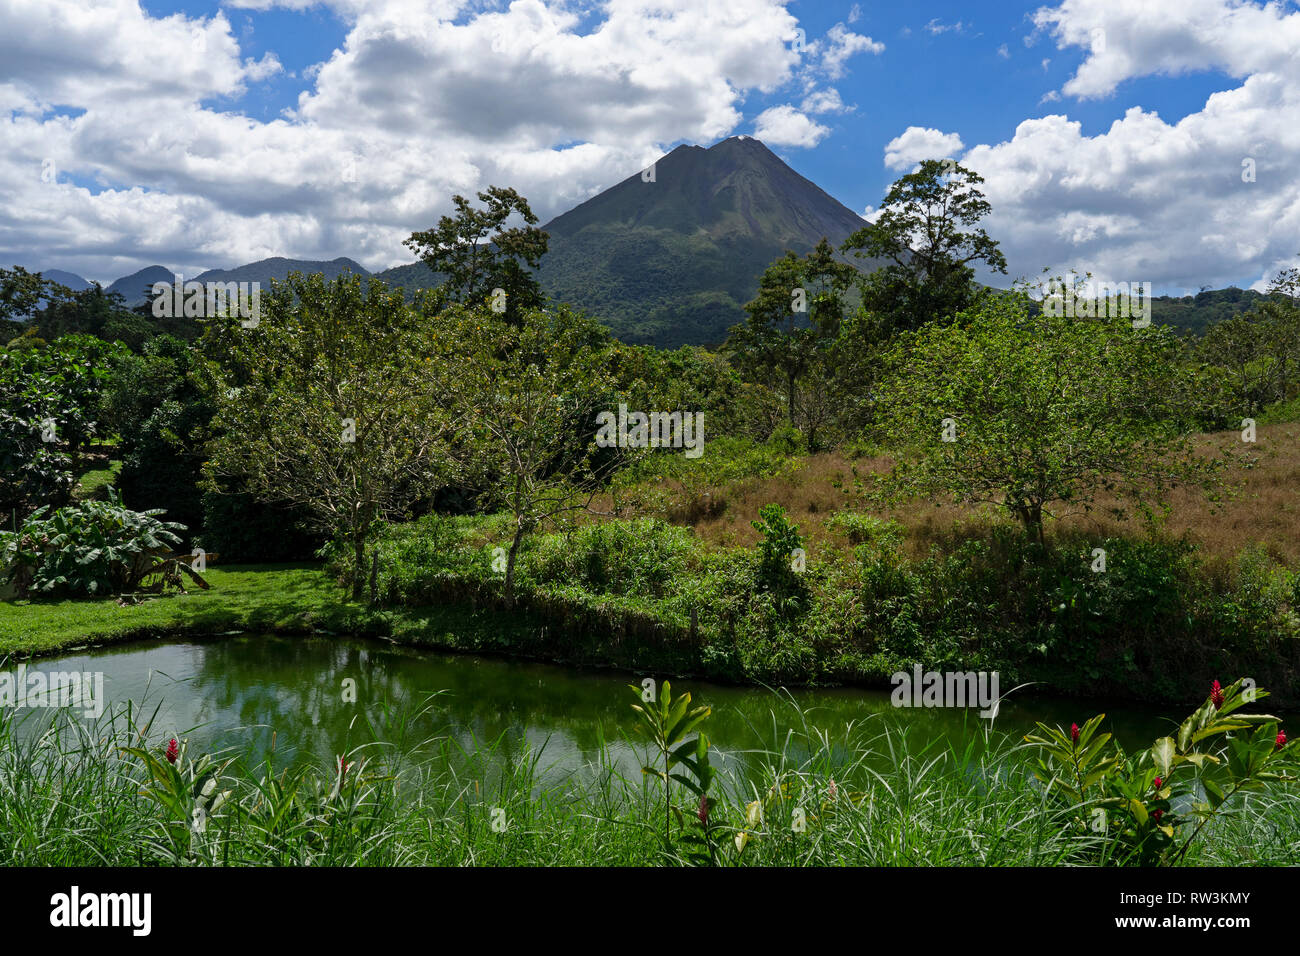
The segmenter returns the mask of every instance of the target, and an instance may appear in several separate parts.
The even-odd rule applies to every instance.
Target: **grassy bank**
[[[808,550],[806,568],[795,574],[788,566],[794,531],[773,515],[756,548],[709,547],[689,529],[648,518],[598,523],[528,539],[518,560],[514,610],[547,630],[530,638],[558,659],[699,675],[737,683],[882,685],[917,663],[938,670],[999,670],[1006,686],[1034,680],[1044,691],[1190,704],[1216,677],[1237,672],[1273,688],[1281,706],[1294,706],[1300,689],[1300,618],[1296,613],[1300,577],[1262,551],[1245,551],[1227,573],[1219,573],[1189,541],[1159,536],[1128,538],[1063,538],[1044,550],[1006,526],[916,559],[906,555],[904,528],[867,514],[839,511],[834,522],[854,544],[849,556]],[[502,518],[432,518],[388,528],[379,544],[379,599],[394,608],[456,603],[497,610],[506,607],[493,557],[508,531]],[[1105,572],[1095,571],[1095,546],[1106,551]]]
[[[483,630],[508,634],[516,628],[505,619],[465,607],[447,607],[377,612],[353,601],[316,566],[253,565],[210,569],[206,575],[212,589],[147,597],[139,603],[123,605],[116,599],[0,602],[0,655],[28,656],[49,655],[84,646],[146,638],[243,631],[289,633],[329,632],[376,636],[455,647],[461,642],[476,643],[474,636]]]
[[[39,733],[17,733],[13,714],[0,711],[0,866],[273,865],[279,866],[518,865],[654,865],[687,863],[686,833],[702,833],[692,796],[675,786],[673,800],[678,811],[666,846],[664,789],[653,777],[625,778],[607,756],[562,785],[540,785],[535,770],[548,759],[545,751],[512,742],[481,742],[468,749],[439,734],[435,707],[385,713],[370,729],[376,741],[345,756],[346,766],[249,765],[243,753],[199,754],[182,745],[171,763],[166,740],[145,738],[127,708],[106,714],[91,725],[64,724],[62,746]],[[714,780],[706,830],[712,864],[745,866],[918,865],[993,866],[1124,865],[1136,862],[1122,843],[1079,823],[1081,813],[1027,775],[1028,745],[995,733],[985,744],[947,747],[866,721],[832,734],[784,732],[759,752],[763,767],[746,785],[721,770]],[[1300,861],[1300,798],[1293,787],[1277,787],[1234,800],[1173,862],[1194,865],[1286,865]],[[518,756],[504,762],[497,751],[503,747]]]

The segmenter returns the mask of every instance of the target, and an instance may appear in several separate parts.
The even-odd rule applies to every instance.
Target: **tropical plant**
[[[205,473],[206,491],[243,490],[261,502],[291,505],[302,514],[312,530],[338,537],[353,552],[352,597],[361,598],[367,573],[366,548],[376,521],[401,514],[438,484],[444,417],[430,387],[431,319],[378,281],[347,274],[329,283],[318,273],[307,277],[295,272],[261,297],[258,325],[246,328],[234,318],[208,319],[202,345],[207,360],[199,364],[195,376],[216,410]]]
[[[991,212],[991,206],[977,187],[984,178],[950,160],[924,160],[915,171],[900,178],[890,188],[875,219],[846,239],[840,250],[865,259],[886,258],[889,263],[861,281],[862,304],[875,319],[884,338],[904,330],[914,330],[933,320],[944,321],[975,304],[982,294],[971,263],[982,263],[991,270],[1006,274],[1006,261],[995,240],[976,224]]]
[[[1089,512],[1101,495],[1124,499],[1144,511],[1164,503],[1175,485],[1199,486],[1213,495],[1217,466],[1223,465],[1193,448],[1180,342],[1166,327],[1133,328],[1132,323],[1030,313],[1028,301],[1017,293],[986,301],[947,325],[932,324],[902,337],[889,357],[889,370],[877,393],[881,437],[907,448],[881,489],[914,496],[948,495],[958,503],[987,503],[1005,508],[1035,541],[1043,542],[1043,516]]]
[[[487,209],[477,209],[461,194],[453,197],[457,212],[455,217],[442,216],[436,228],[414,233],[404,242],[435,274],[445,278],[441,291],[448,301],[482,307],[498,288],[505,296],[500,310],[509,321],[517,321],[524,310],[541,307],[544,298],[534,274],[547,250],[548,234],[535,226],[538,221],[525,198],[510,188],[492,186],[477,196]],[[526,225],[507,229],[504,223],[517,214]]]
[[[1107,855],[1120,864],[1171,865],[1180,862],[1212,819],[1242,811],[1233,798],[1240,794],[1264,791],[1277,784],[1297,782],[1296,747],[1279,728],[1279,718],[1271,715],[1239,713],[1242,707],[1269,695],[1241,678],[1225,690],[1216,680],[1206,701],[1180,725],[1177,735],[1160,738],[1149,748],[1128,756],[1108,733],[1099,733],[1104,714],[1067,730],[1038,723],[1038,732],[1024,739],[1040,749],[1034,774],[1063,809],[1076,831],[1097,833]]]
[[[648,449],[603,450],[594,443],[597,412],[617,407],[622,397],[608,367],[612,343],[607,331],[587,317],[563,307],[550,311],[528,310],[515,325],[494,320],[489,312],[451,307],[441,314],[435,336],[436,353],[427,376],[449,420],[446,452],[464,485],[480,489],[485,507],[504,507],[514,517],[509,545],[504,554],[504,593],[511,602],[517,558],[523,539],[548,520],[588,509],[619,461],[648,453]]]
[[[762,275],[757,296],[745,306],[749,321],[731,328],[727,348],[739,367],[751,375],[773,379],[785,392],[788,422],[795,425],[799,403],[798,390],[801,380],[824,360],[835,340],[846,308],[846,296],[855,275],[854,269],[836,258],[834,250],[825,239],[803,258],[790,251],[770,265]]]
[[[643,775],[658,777],[664,783],[664,843],[666,852],[672,852],[671,825],[674,814],[679,826],[683,856],[692,863],[716,862],[716,846],[712,811],[716,802],[708,793],[715,772],[710,763],[708,738],[700,731],[693,740],[687,737],[711,715],[711,708],[703,705],[691,708],[691,695],[688,691],[673,700],[670,681],[664,681],[656,700],[652,689],[629,685],[640,702],[632,705],[641,718],[639,728],[649,737],[654,749],[651,762],[642,767]],[[689,817],[672,803],[671,784],[675,780],[697,798]]]
[[[801,576],[805,559],[802,539],[796,526],[790,523],[783,508],[778,504],[772,503],[761,507],[758,519],[750,524],[764,536],[758,545],[759,553],[758,574],[760,587],[782,597],[803,597],[806,591]]]
[[[185,574],[205,589],[209,586],[186,559],[178,559],[170,553],[181,541],[176,532],[185,526],[159,520],[160,510],[136,512],[124,507],[115,488],[108,487],[106,501],[90,500],[59,509],[47,517],[45,505],[30,515],[17,532],[0,532],[0,582],[11,585],[18,595],[106,595],[181,586],[181,576]]]

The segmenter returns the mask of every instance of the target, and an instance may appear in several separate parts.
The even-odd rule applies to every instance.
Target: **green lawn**
[[[212,589],[148,598],[136,606],[121,606],[116,599],[0,602],[0,655],[44,655],[84,645],[151,637],[243,631],[306,633],[316,631],[388,637],[406,643],[476,651],[503,651],[525,644],[537,626],[523,617],[460,606],[419,607],[375,610],[353,601],[314,565],[250,565],[210,569],[204,574]]]
[[[73,495],[80,500],[85,500],[95,498],[103,493],[104,489],[111,485],[115,484],[122,468],[122,460],[113,460],[108,463],[108,467],[85,472],[79,479]]]
[[[343,600],[345,594],[315,568],[299,566],[250,566],[208,570],[205,576],[212,586],[207,592],[194,588],[185,594],[174,593],[145,600],[137,606],[121,606],[116,599],[87,600],[20,601],[0,603],[0,654],[19,653],[44,654],[80,644],[184,632],[212,633],[229,630],[304,631],[348,623],[350,617],[364,614],[359,606]]]

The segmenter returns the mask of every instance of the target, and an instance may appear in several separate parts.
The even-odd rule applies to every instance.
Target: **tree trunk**
[[[1042,518],[1042,502],[1029,502],[1015,501],[1010,506],[1011,511],[1021,522],[1027,539],[1040,545],[1045,544],[1045,539]]]
[[[362,601],[365,576],[365,530],[356,528],[353,533],[354,563],[352,587],[352,598],[356,601]]]
[[[796,377],[794,373],[788,374],[788,412],[789,422],[792,427],[795,427],[795,397]]]
[[[522,523],[517,521],[516,531],[508,555],[504,587],[506,603],[507,607],[513,607],[514,602],[513,581],[517,555],[524,533],[524,527]]]

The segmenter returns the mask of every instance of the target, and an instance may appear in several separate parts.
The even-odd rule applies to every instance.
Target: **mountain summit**
[[[836,246],[865,223],[863,219],[792,169],[756,138],[733,136],[708,148],[680,145],[649,169],[628,178],[546,224],[551,246],[538,274],[544,289],[555,298],[584,308],[612,327],[622,340],[667,346],[721,342],[730,326],[744,320],[743,305],[754,297],[762,270],[787,250],[805,254],[824,236]]]
[[[746,319],[742,305],[754,298],[763,269],[789,249],[803,255],[825,236],[836,246],[865,223],[860,217],[789,167],[757,139],[738,135],[708,147],[680,145],[649,168],[631,176],[543,225],[551,239],[537,276],[546,294],[589,312],[625,341],[666,346],[721,343],[729,327]],[[433,285],[434,276],[421,262],[380,272],[379,277],[409,290]],[[852,260],[869,271],[875,265]]]

